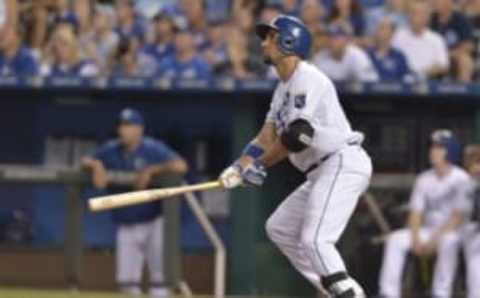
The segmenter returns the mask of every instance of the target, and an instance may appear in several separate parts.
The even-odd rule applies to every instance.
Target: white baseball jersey
[[[352,44],[347,46],[341,59],[337,59],[331,55],[330,50],[323,50],[313,57],[312,62],[314,64],[330,78],[335,81],[346,81],[369,82],[379,81],[378,75],[370,59],[364,50]]]
[[[465,187],[469,180],[469,176],[464,170],[457,166],[453,166],[450,172],[444,177],[440,177],[435,173],[433,169],[428,170],[419,175],[416,181],[410,200],[410,207],[412,210],[423,211],[424,225],[433,228],[438,227],[445,223],[450,217],[454,210],[464,211],[465,207]]]
[[[354,142],[360,144],[363,140],[363,134],[352,131],[351,127],[339,102],[338,96],[332,81],[314,66],[302,60],[287,82],[281,81],[275,90],[269,111],[266,118],[266,122],[271,122],[275,124],[279,136],[292,121],[299,119],[306,119],[313,127],[315,132],[311,146],[300,153],[289,153],[289,159],[300,171],[305,171],[315,163],[319,162],[322,158],[339,150],[349,143]]]

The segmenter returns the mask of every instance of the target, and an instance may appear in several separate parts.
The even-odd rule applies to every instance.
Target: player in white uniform
[[[394,232],[388,237],[385,248],[382,268],[380,274],[380,294],[388,298],[396,298],[401,297],[401,286],[402,274],[406,258],[410,250],[417,256],[427,256],[436,253],[437,257],[434,272],[432,291],[432,296],[440,298],[446,298],[451,296],[452,288],[458,261],[458,251],[461,239],[458,230],[464,218],[463,198],[465,185],[469,178],[468,173],[453,164],[459,161],[460,153],[460,146],[449,130],[437,130],[432,135],[432,145],[430,149],[430,161],[432,168],[420,174],[417,179],[410,200],[410,213],[408,223],[408,227]]]
[[[265,123],[258,135],[246,148],[242,156],[221,174],[220,179],[226,188],[234,188],[242,184],[261,185],[266,176],[266,168],[288,157],[294,166],[306,174],[307,181],[289,195],[268,220],[266,227],[269,237],[289,259],[295,268],[320,290],[326,289],[332,297],[350,298],[365,297],[365,293],[357,282],[348,275],[345,265],[335,245],[346,226],[354,210],[360,196],[368,186],[372,171],[371,160],[361,146],[364,136],[352,130],[341,106],[333,83],[318,69],[304,60],[308,56],[311,44],[311,36],[303,23],[298,18],[282,15],[276,18],[269,24],[261,24],[256,27],[256,32],[263,41],[262,46],[266,62],[275,66],[281,80],[275,91]]]
[[[466,190],[467,192],[465,198],[465,214],[469,220],[464,226],[462,231],[464,251],[465,261],[467,272],[467,298],[480,298],[480,288],[479,284],[480,278],[480,145],[469,145],[465,151],[465,167],[471,176],[469,183]]]

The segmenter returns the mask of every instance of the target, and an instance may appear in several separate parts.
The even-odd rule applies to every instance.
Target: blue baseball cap
[[[328,35],[335,37],[352,37],[353,35],[353,33],[351,29],[346,26],[343,26],[339,24],[330,24],[332,25],[328,26],[327,31]]]
[[[144,119],[142,115],[139,111],[129,108],[126,108],[121,111],[121,112],[118,118],[118,120],[119,124],[124,123],[132,124],[142,126],[146,125],[145,124]]]

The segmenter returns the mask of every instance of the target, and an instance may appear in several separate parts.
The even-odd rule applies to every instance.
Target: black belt
[[[321,164],[327,160],[337,152],[333,152],[333,153],[326,154],[326,155],[322,157],[318,163],[315,163],[308,167],[306,171],[304,171],[304,175],[307,175],[319,167],[320,165]],[[353,146],[360,145],[360,143],[356,141],[352,141],[354,142],[348,142],[347,145],[349,146]]]

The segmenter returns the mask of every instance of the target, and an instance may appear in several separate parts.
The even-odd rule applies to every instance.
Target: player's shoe
[[[360,285],[353,279],[343,272],[341,272],[324,278],[323,281],[324,286],[327,290],[331,296],[331,298],[365,298],[367,297],[364,291]]]

